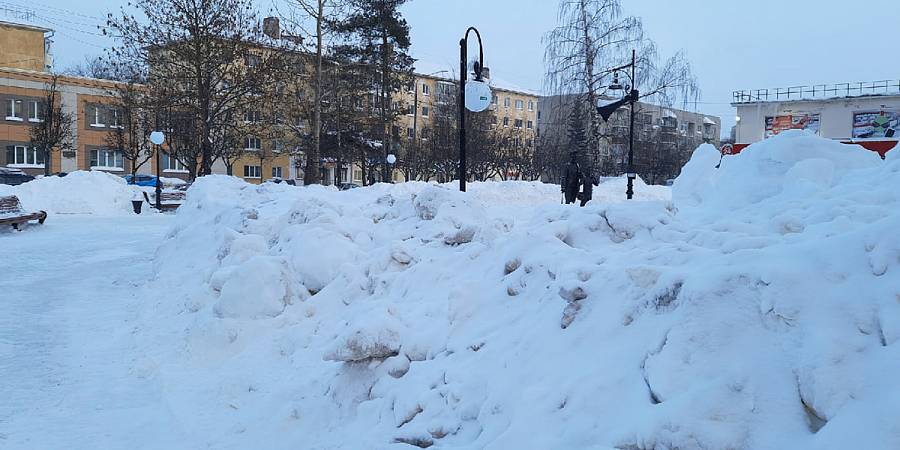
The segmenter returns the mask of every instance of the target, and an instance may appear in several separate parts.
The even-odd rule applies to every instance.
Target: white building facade
[[[900,81],[878,81],[756,90],[748,91],[735,91],[732,106],[736,107],[735,151],[739,151],[744,147],[790,129],[802,129],[826,138],[857,144],[882,155],[894,148],[900,138]]]

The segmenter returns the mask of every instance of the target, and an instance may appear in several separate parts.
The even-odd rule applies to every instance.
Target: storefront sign
[[[806,130],[818,135],[820,131],[820,114],[801,114],[799,115],[794,115],[770,116],[765,118],[766,132],[766,139],[787,130],[797,129]]]
[[[853,122],[852,137],[855,139],[869,139],[892,138],[900,137],[897,133],[898,128],[900,128],[900,111],[869,111],[867,112],[856,112],[853,116]]]

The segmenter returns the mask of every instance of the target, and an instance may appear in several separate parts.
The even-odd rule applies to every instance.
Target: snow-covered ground
[[[66,218],[40,229],[0,236],[0,246],[12,245],[26,253],[48,253],[52,243],[65,247],[62,255],[16,256],[6,261],[24,280],[0,278],[0,291],[35,293],[0,305],[14,332],[2,335],[1,397],[18,398],[0,416],[0,443],[22,448],[74,447],[379,449],[383,448],[772,449],[900,449],[900,234],[900,154],[889,154],[888,160],[849,146],[789,131],[722,162],[714,147],[700,147],[670,191],[637,183],[637,201],[624,202],[624,180],[610,180],[595,189],[595,200],[585,208],[559,205],[559,187],[532,183],[475,183],[465,195],[449,187],[412,183],[339,192],[322,187],[254,186],[230,177],[206,177],[194,184],[176,216]],[[143,235],[125,251],[117,244]],[[77,269],[59,270],[81,258]],[[49,427],[71,416],[74,423]]]

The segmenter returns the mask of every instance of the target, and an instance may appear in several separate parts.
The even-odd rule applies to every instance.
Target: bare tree
[[[137,62],[151,68],[148,80],[154,94],[165,93],[160,99],[168,102],[172,113],[167,117],[186,117],[190,126],[178,125],[182,132],[192,132],[180,147],[195,149],[195,153],[180,153],[189,171],[198,166],[200,175],[210,174],[213,162],[224,149],[215,147],[216,139],[235,117],[262,94],[273,89],[287,75],[286,65],[290,41],[273,38],[265,34],[249,0],[147,0],[131,4],[144,17],[138,18],[124,9],[120,17],[109,16],[106,29],[117,39],[118,44],[110,52],[109,59],[112,64],[133,64]]]
[[[45,175],[49,175],[51,171],[51,157],[52,153],[59,150],[72,148],[74,141],[74,131],[75,122],[73,114],[63,109],[62,101],[59,86],[60,75],[54,74],[45,85],[43,99],[37,106],[37,123],[33,124],[29,131],[30,143],[43,157]]]
[[[153,131],[154,119],[152,107],[148,104],[147,91],[143,85],[147,73],[139,67],[129,67],[127,73],[115,73],[109,69],[105,73],[110,76],[123,81],[117,84],[111,90],[114,100],[110,106],[116,120],[110,128],[106,138],[107,145],[112,148],[120,150],[130,166],[129,170],[133,179],[139,169],[152,158],[153,148],[149,141],[149,134]]]
[[[644,100],[671,104],[679,99],[686,100],[699,94],[694,76],[683,54],[679,53],[659,63],[655,42],[645,37],[641,19],[623,14],[620,0],[561,0],[558,18],[558,26],[544,37],[546,72],[545,91],[550,95],[587,103],[585,143],[593,163],[600,159],[601,140],[604,136],[601,120],[595,107],[606,94],[616,69],[631,62],[631,50],[637,50],[636,80],[620,79],[624,83],[629,83],[639,90]]]
[[[323,73],[326,56],[325,49],[328,37],[332,31],[333,25],[339,21],[343,2],[336,0],[289,0],[290,14],[287,18],[297,29],[301,30],[315,42],[312,46],[315,54],[312,61],[313,68],[312,75],[312,98],[309,103],[311,110],[309,117],[310,145],[305,149],[306,163],[306,170],[304,176],[304,184],[315,184],[321,182],[319,175],[319,162],[321,153],[322,113],[325,84]]]

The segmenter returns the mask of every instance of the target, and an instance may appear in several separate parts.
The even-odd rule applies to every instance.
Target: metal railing
[[[900,94],[900,80],[882,80],[876,81],[814,85],[808,86],[796,86],[781,88],[746,90],[733,91],[733,103],[753,103],[757,102],[820,99],[881,95]]]

